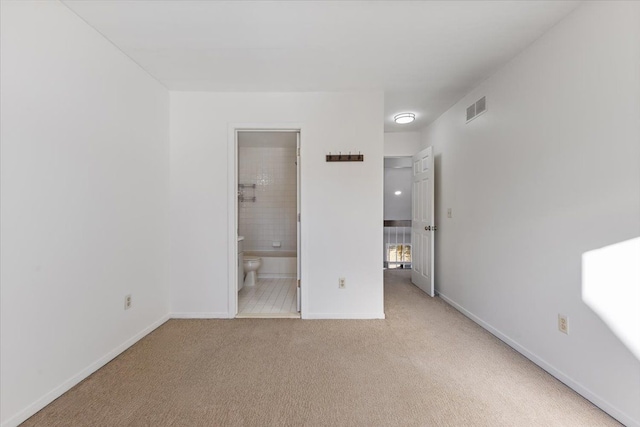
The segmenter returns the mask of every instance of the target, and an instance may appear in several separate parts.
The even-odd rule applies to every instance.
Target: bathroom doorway
[[[299,182],[300,178],[300,132],[296,130],[252,130],[236,130],[236,163],[237,203],[236,215],[237,237],[237,256],[236,317],[299,318],[301,310],[300,287],[300,214]]]

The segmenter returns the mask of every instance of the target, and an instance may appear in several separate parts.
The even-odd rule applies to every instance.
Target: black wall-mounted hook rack
[[[341,154],[343,153],[337,154],[333,154],[329,153],[331,154],[326,155],[326,162],[360,162],[364,161],[364,154]]]

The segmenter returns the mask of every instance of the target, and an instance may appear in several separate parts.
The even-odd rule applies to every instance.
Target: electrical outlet
[[[127,310],[131,308],[132,304],[132,298],[131,294],[127,295],[125,297],[124,309]]]
[[[339,278],[339,289],[345,289],[346,287],[346,279],[344,278]]]
[[[562,314],[558,314],[558,330],[563,333],[568,334],[568,320],[567,316]]]

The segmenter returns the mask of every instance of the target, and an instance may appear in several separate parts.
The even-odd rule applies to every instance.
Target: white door
[[[296,290],[297,306],[297,312],[301,312],[301,213],[300,215],[301,209],[301,177],[300,173],[301,169],[300,158],[300,131],[297,134],[297,156],[296,160],[297,174],[297,242],[297,286]]]
[[[413,156],[412,218],[412,266],[411,279],[414,284],[431,296],[435,296],[434,281],[434,233],[435,229],[434,214],[434,163],[432,146]]]

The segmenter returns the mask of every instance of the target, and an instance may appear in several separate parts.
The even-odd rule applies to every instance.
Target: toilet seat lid
[[[256,256],[244,256],[244,261],[257,261],[261,260],[261,258]]]

